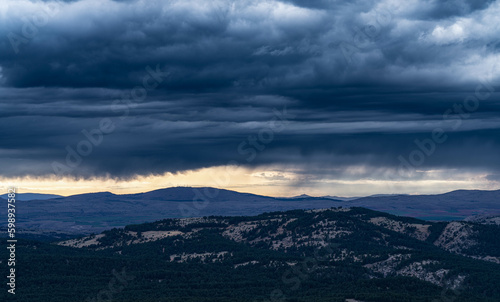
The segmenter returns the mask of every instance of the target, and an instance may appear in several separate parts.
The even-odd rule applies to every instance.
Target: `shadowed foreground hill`
[[[18,250],[19,265],[18,298],[24,301],[99,301],[108,297],[114,301],[169,302],[214,301],[336,301],[343,302],[349,299],[369,302],[374,301],[500,301],[500,265],[496,263],[500,254],[500,246],[495,239],[500,235],[500,226],[466,222],[434,223],[411,218],[394,216],[361,208],[344,209],[334,208],[325,210],[277,212],[250,217],[208,217],[164,220],[106,231],[100,234],[50,244],[32,241],[22,241]]]

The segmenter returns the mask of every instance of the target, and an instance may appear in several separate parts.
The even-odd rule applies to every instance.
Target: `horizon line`
[[[292,198],[299,197],[303,195],[313,198],[352,198],[375,197],[379,197],[376,195],[389,195],[393,196],[402,195],[418,196],[431,195],[440,195],[458,191],[480,191],[491,192],[500,190],[500,189],[493,189],[489,190],[485,189],[459,189],[448,191],[432,193],[378,193],[366,195],[350,196],[325,195],[321,196],[315,196],[307,194],[294,195],[289,197],[285,196],[279,196],[265,195],[256,193],[248,192],[238,191],[234,189],[222,188],[206,186],[171,186],[169,187],[165,187],[154,189],[147,191],[141,191],[133,193],[124,193],[122,194],[113,192],[108,190],[102,191],[90,191],[83,193],[73,194],[67,195],[51,193],[40,193],[35,191],[23,192],[16,192],[17,195],[28,194],[55,195],[63,197],[68,197],[89,194],[109,193],[117,196],[132,195],[148,193],[156,191],[169,189],[174,188],[182,188],[201,189],[205,188],[221,190],[230,191],[242,194],[249,194],[266,197],[277,198]],[[8,193],[0,195],[2,196]]]

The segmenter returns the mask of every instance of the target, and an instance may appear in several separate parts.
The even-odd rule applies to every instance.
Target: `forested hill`
[[[500,250],[497,238],[500,234],[499,226],[467,222],[433,223],[412,218],[400,217],[361,208],[333,208],[324,210],[276,212],[250,217],[208,217],[164,220],[107,231],[100,234],[50,244],[33,241],[22,241],[18,250],[19,266],[18,296],[23,301],[98,301],[99,295],[111,294],[113,301],[321,301],[344,301],[351,299],[367,301],[500,301],[500,266],[498,262]],[[108,286],[111,281],[116,282],[117,271],[124,276],[117,290],[110,291]]]

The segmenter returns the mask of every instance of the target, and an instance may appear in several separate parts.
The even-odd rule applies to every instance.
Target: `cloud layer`
[[[477,171],[489,181],[497,180],[500,168],[498,152],[500,146],[499,49],[500,3],[490,1],[376,1],[225,1],[105,1],[89,0],[58,2],[9,1],[0,3],[0,127],[0,160],[2,177],[43,176],[58,173],[80,177],[129,177],[190,170],[235,163],[248,166],[279,166],[303,173],[305,181],[325,177],[343,179],[422,178],[438,168],[453,171]],[[352,166],[364,168],[352,174]]]

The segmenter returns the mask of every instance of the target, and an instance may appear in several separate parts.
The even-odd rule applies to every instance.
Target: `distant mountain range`
[[[16,200],[24,201],[35,200],[45,200],[50,199],[63,197],[63,196],[51,194],[47,194],[29,193],[16,193]],[[4,199],[8,199],[8,194],[2,194],[4,195],[0,195],[0,198]]]
[[[136,194],[117,195],[109,192],[83,194],[57,198],[28,200],[17,203],[18,228],[48,231],[61,231],[67,233],[82,234],[101,231],[115,227],[122,227],[126,225],[153,221],[168,218],[197,217],[214,215],[233,216],[245,216],[256,215],[266,212],[282,211],[298,209],[318,209],[336,207],[362,207],[398,215],[414,217],[427,220],[441,220],[445,221],[460,220],[473,215],[487,215],[500,214],[500,191],[461,190],[437,195],[388,195],[364,197],[352,200],[341,200],[328,197],[314,197],[303,195],[292,198],[278,198],[220,189],[210,188],[174,187]],[[6,207],[0,207],[0,215],[6,215]],[[4,226],[5,222],[1,221],[0,226]]]
[[[214,215],[227,215],[238,216],[255,215],[265,212],[282,211],[294,209],[313,208],[328,208],[337,205],[335,200],[324,198],[291,199],[283,198],[276,198],[227,190],[211,188],[172,187],[139,194],[116,195],[109,192],[83,194],[44,200],[33,200],[17,203],[18,228],[48,231],[60,231],[77,234],[84,233],[98,232],[115,227],[122,227],[129,224],[148,222],[168,218],[196,217]],[[6,207],[0,209],[1,215],[6,215]]]
[[[322,197],[327,198],[345,201],[350,201],[366,197],[377,197],[396,196],[407,196],[407,194],[374,194],[374,195],[359,197],[361,196],[355,197],[345,197],[333,196],[327,195]]]
[[[397,215],[415,217],[427,220],[442,220],[446,221],[455,220],[460,220],[473,215],[483,215],[500,214],[500,190],[489,191],[477,190],[457,190],[445,194],[429,195],[394,195],[375,197],[365,197],[357,199],[352,202],[354,206],[364,207]]]

